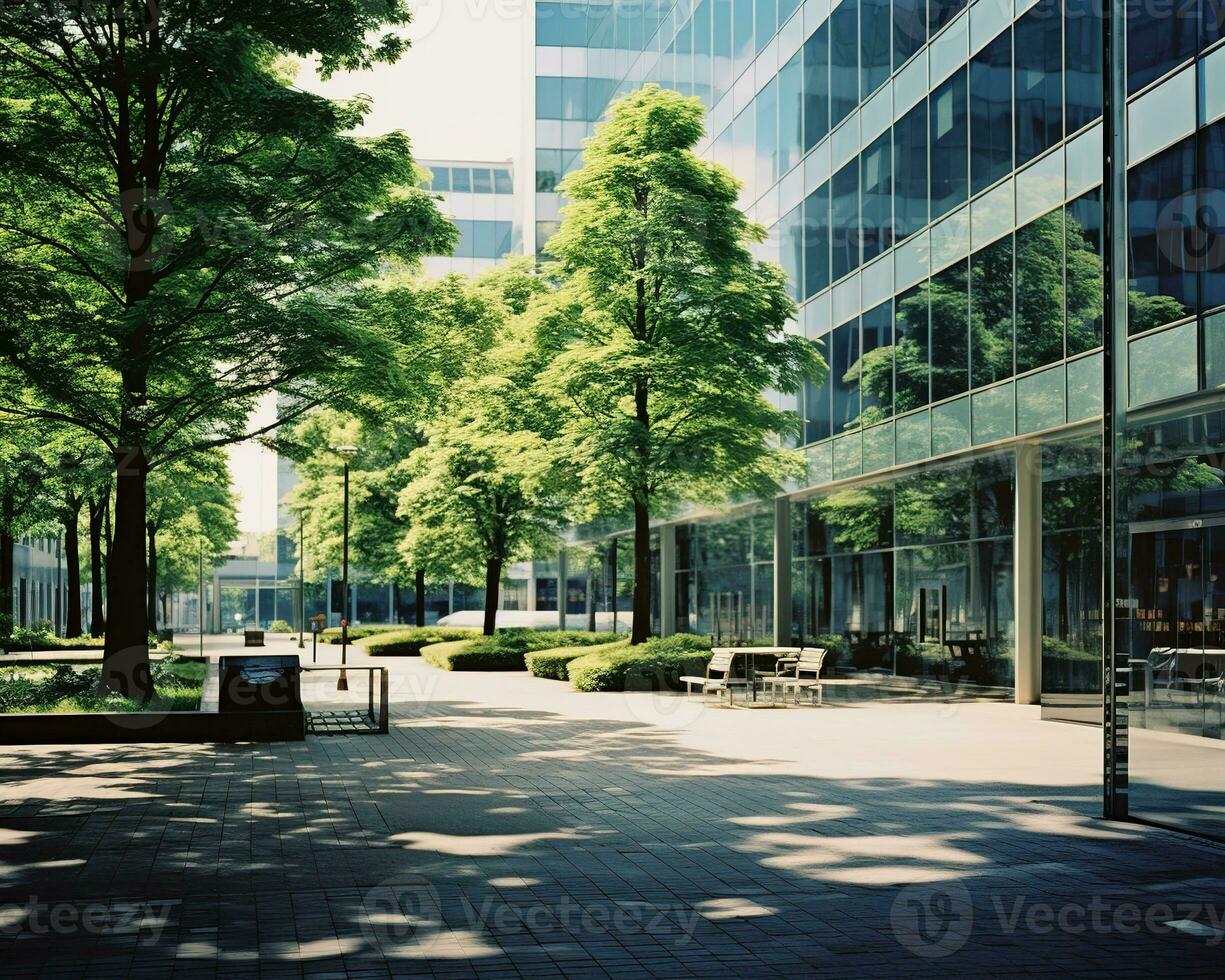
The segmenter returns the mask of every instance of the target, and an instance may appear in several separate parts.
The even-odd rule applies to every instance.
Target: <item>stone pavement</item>
[[[406,659],[394,663],[391,735],[316,739],[294,745],[22,747],[0,749],[0,970],[6,976],[591,976],[1015,974],[1221,976],[1225,958],[1225,848],[1171,832],[1096,820],[1099,731],[1039,721],[1035,710],[999,704],[856,705],[780,711],[734,711],[651,694],[580,695],[562,684],[518,675],[454,675]],[[334,682],[311,682],[308,701],[335,701]]]

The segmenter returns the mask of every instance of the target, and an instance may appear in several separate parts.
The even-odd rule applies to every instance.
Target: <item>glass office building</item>
[[[1042,704],[1046,716],[1099,722],[1103,708],[1102,469],[1104,259],[1102,10],[1094,0],[643,0],[540,3],[535,4],[533,116],[530,152],[537,173],[526,224],[542,252],[559,219],[558,179],[579,164],[582,144],[612,97],[652,81],[701,99],[708,109],[708,136],[699,151],[731,169],[743,184],[741,206],[772,233],[760,254],[784,267],[798,311],[791,329],[819,344],[830,367],[828,380],[784,401],[802,416],[810,477],[785,495],[720,515],[686,514],[657,528],[655,626],[745,640],[822,644],[836,649],[836,673]],[[1119,716],[1130,721],[1132,811],[1225,832],[1225,399],[1225,87],[1224,8],[1210,0],[1155,5],[1127,3],[1125,214],[1112,215],[1127,245],[1125,342],[1111,380],[1125,391],[1124,447],[1116,468],[1120,579],[1116,621],[1129,679]],[[600,589],[620,609],[629,540],[619,537],[607,551]]]
[[[459,240],[451,256],[427,256],[423,261],[423,271],[429,277],[439,277],[453,272],[473,276],[501,265],[509,254],[523,254],[523,242],[516,202],[513,165],[510,161],[492,162],[422,160],[417,163],[430,174],[423,187],[439,196],[439,208],[459,230]]]

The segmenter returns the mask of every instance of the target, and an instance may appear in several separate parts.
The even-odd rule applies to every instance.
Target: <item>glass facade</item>
[[[845,0],[823,3],[786,0],[537,3],[536,238],[540,250],[559,221],[558,179],[579,165],[581,147],[610,97],[652,81],[700,98],[709,111],[704,155],[730,168],[741,182],[741,206],[771,232],[759,255],[779,261],[798,309],[794,329],[818,345],[830,367],[828,378],[797,395],[809,478],[789,488],[790,554],[774,556],[773,510],[676,524],[675,622],[660,625],[744,640],[817,643],[836,649],[835,676],[870,675],[1029,699],[1034,685],[1051,715],[1102,712],[1101,423],[1104,404],[1104,235],[1101,5],[1085,0]],[[1204,0],[1168,7],[1127,3],[1126,213],[1114,216],[1126,243],[1126,356],[1115,372],[1125,392],[1127,461],[1120,481],[1126,560],[1119,610],[1132,660],[1132,730],[1189,739],[1188,758],[1221,743],[1224,665],[1214,588],[1225,527],[1225,429],[1211,399],[1225,384],[1225,49],[1219,9]],[[1133,742],[1132,798],[1135,810],[1191,812],[1211,795],[1222,833],[1220,753],[1195,771]],[[791,595],[773,595],[777,558],[789,563]]]

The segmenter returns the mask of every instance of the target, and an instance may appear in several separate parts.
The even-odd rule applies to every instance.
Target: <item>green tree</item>
[[[791,392],[823,375],[824,363],[811,343],[783,331],[794,310],[780,267],[754,260],[749,248],[766,234],[737,208],[738,183],[728,171],[695,155],[693,148],[703,136],[704,114],[700,101],[649,85],[616,101],[588,144],[581,169],[567,177],[561,189],[571,200],[548,250],[559,259],[569,317],[556,317],[546,326],[563,330],[559,354],[542,376],[540,389],[566,408],[562,432],[589,496],[607,511],[632,508],[634,527],[634,609],[631,639],[640,644],[650,633],[649,520],[680,498],[719,501],[742,494],[769,494],[782,479],[804,469],[800,455],[778,448],[776,436],[798,432],[799,418],[772,406],[762,393],[769,389]]]
[[[292,87],[292,56],[319,55],[322,74],[396,60],[407,44],[397,29],[410,20],[405,0],[289,0],[276,6],[206,0],[188,5],[119,0],[106,4],[6,4],[0,13],[0,291],[15,298],[0,314],[0,360],[25,391],[6,411],[78,425],[101,440],[112,455],[116,477],[103,680],[113,690],[149,696],[154,692],[147,659],[144,544],[146,483],[150,471],[170,461],[250,437],[248,420],[258,396],[275,389],[289,399],[280,423],[323,403],[342,403],[376,386],[396,384],[397,336],[351,315],[365,279],[387,258],[411,262],[423,254],[450,250],[456,233],[424,192],[404,134],[355,138],[369,102],[336,103]]]
[[[400,546],[407,562],[467,581],[485,579],[484,633],[494,633],[502,574],[507,564],[558,548],[562,527],[575,515],[573,471],[553,438],[558,422],[550,404],[538,398],[531,385],[549,354],[536,341],[537,322],[530,316],[511,320],[500,333],[500,342],[465,376],[452,385],[426,435],[426,442],[409,457],[406,468],[409,481],[401,495],[400,515],[410,523]]]
[[[150,633],[158,628],[158,602],[160,598],[163,623],[166,618],[168,597],[182,588],[185,580],[194,581],[198,563],[194,560],[202,549],[207,551],[210,567],[225,553],[238,536],[236,499],[231,487],[227,460],[223,451],[216,449],[176,461],[154,471],[149,481],[146,512],[147,560],[147,622]],[[175,543],[169,567],[162,566],[160,545],[169,536]],[[190,555],[193,561],[185,562],[183,555]],[[191,569],[190,575],[183,570],[188,563]]]

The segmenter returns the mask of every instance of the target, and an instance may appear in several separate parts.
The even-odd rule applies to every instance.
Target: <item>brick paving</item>
[[[576,694],[560,684],[514,675],[443,675],[414,660],[395,663],[391,735],[319,738],[294,745],[26,747],[0,749],[0,971],[6,976],[309,976],[564,977],[1026,974],[1184,976],[1225,974],[1225,943],[1210,928],[1225,912],[1225,848],[1167,831],[1094,819],[1099,732],[1039,721],[1034,711],[1007,705],[864,705],[757,712],[698,707],[674,698]]]

